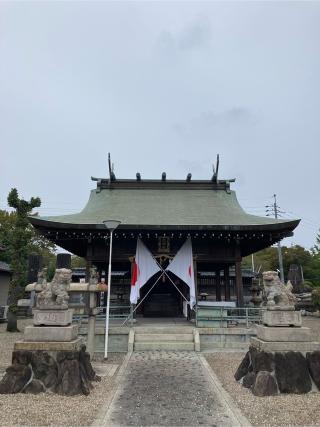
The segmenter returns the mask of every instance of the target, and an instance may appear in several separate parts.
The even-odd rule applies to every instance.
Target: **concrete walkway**
[[[135,352],[128,356],[127,362],[123,369],[122,376],[113,399],[105,410],[104,415],[93,425],[106,427],[113,426],[195,426],[202,425],[207,426],[228,427],[249,425],[230,401],[219,385],[216,383],[214,375],[209,367],[200,356],[193,352],[155,351]]]

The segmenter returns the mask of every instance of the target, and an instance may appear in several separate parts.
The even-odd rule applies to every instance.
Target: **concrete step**
[[[193,342],[174,342],[170,341],[172,342],[135,342],[134,345],[134,350],[137,351],[154,351],[158,350],[173,351],[193,351],[195,350]]]
[[[158,333],[150,334],[146,333],[142,334],[140,332],[136,332],[135,335],[135,342],[173,342],[171,341],[178,342],[193,342],[194,338],[192,333],[186,334],[180,334]]]
[[[194,327],[186,326],[139,326],[134,328],[135,332],[135,334],[192,334],[193,332]]]

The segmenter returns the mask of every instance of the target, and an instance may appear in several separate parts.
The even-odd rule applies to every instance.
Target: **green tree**
[[[19,198],[17,189],[13,188],[8,195],[8,205],[15,209],[16,214],[13,228],[10,234],[10,241],[7,248],[12,272],[12,276],[10,284],[8,302],[9,306],[7,331],[12,332],[18,331],[17,326],[17,319],[16,315],[18,299],[23,295],[24,289],[26,282],[28,262],[28,256],[32,239],[32,233],[28,220],[28,216],[33,208],[41,206],[41,200],[37,196],[36,198],[32,197],[29,201]]]
[[[84,258],[74,255],[72,255],[71,260],[71,268],[87,267],[86,266],[86,260]]]
[[[0,245],[4,247],[5,249],[9,247],[11,243],[11,236],[13,231],[15,227],[16,219],[16,212],[9,212],[4,210],[0,210]],[[8,250],[4,250],[6,251],[0,252],[0,261],[6,262],[10,264],[10,255]]]
[[[304,273],[305,277],[310,276],[312,268],[312,259],[313,257],[311,252],[303,247],[299,245],[295,245],[290,247],[285,246],[281,247],[283,259],[284,274],[286,278],[291,264],[297,264],[302,266]],[[275,270],[279,269],[278,250],[276,246],[272,246],[254,254],[254,258],[255,268],[257,269],[261,266],[260,271]],[[251,256],[244,258],[244,265],[247,267],[251,267]]]
[[[314,286],[320,287],[320,232],[317,233],[315,245],[311,248],[312,259],[310,264],[310,268],[308,272],[308,279],[312,282]]]

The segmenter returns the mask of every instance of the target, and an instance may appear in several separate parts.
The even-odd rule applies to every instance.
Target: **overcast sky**
[[[189,171],[195,179],[210,179],[216,154],[220,153],[220,178],[237,178],[233,186],[243,207],[250,213],[265,215],[265,204],[271,204],[274,192],[286,218],[303,218],[294,237],[286,240],[286,244],[300,244],[309,248],[313,245],[320,225],[319,169],[320,105],[320,3],[254,2],[47,2],[2,2],[0,6],[0,208],[5,208],[8,191],[15,186],[23,197],[39,196],[43,202],[39,212],[46,216],[79,211],[87,201],[90,189],[95,187],[89,176],[107,176],[107,152],[111,152],[117,178],[133,178],[138,170],[144,178],[160,178],[162,172],[167,171],[167,178],[184,178]]]

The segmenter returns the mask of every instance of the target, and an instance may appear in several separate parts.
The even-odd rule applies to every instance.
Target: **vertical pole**
[[[87,283],[89,283],[90,275],[90,270],[92,266],[92,261],[88,259],[86,259],[86,267],[85,278]]]
[[[242,280],[241,261],[241,257],[240,259],[236,259],[235,266],[236,291],[237,297],[237,305],[240,307],[242,307],[244,303],[243,296],[243,285]]]
[[[105,341],[105,349],[104,358],[107,359],[108,355],[108,345],[109,325],[109,318],[110,304],[111,284],[111,264],[112,250],[112,246],[113,230],[110,230],[110,245],[109,256],[108,277],[108,286],[107,301],[106,316],[106,320]]]
[[[96,296],[94,292],[89,292],[89,308],[88,329],[88,336],[87,341],[88,351],[90,355],[91,359],[94,355],[95,343],[95,328],[96,320],[94,312],[94,310],[96,306]]]
[[[132,328],[133,325],[133,304],[130,304],[130,324]]]
[[[281,282],[284,283],[284,275],[283,262],[281,245],[280,240],[277,244],[278,254],[279,265],[280,275]],[[275,219],[278,219],[278,207],[276,198],[276,194],[274,194],[274,207],[273,205],[274,211]]]
[[[216,269],[215,271],[216,285],[216,301],[221,301],[221,286],[220,273],[220,269]]]
[[[225,291],[225,301],[230,301],[230,286],[229,271],[229,267],[227,264],[224,269],[224,273]]]

